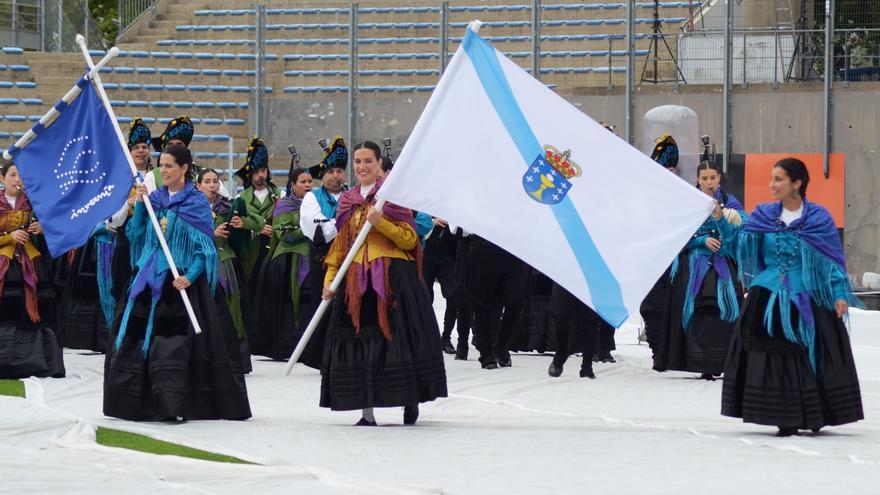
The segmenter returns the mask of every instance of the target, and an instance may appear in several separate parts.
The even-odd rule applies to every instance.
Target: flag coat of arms
[[[391,173],[378,194],[382,199],[436,216],[495,243],[551,278],[598,312],[608,322],[617,327],[638,310],[639,303],[713,209],[713,201],[610,132],[542,84],[469,29],[415,127]]]
[[[21,148],[13,148],[9,150],[25,185],[25,190],[43,230],[48,249],[54,258],[69,250],[84,245],[95,227],[121,208],[127,199],[133,184],[133,178],[125,153],[117,139],[115,125],[90,80],[83,76],[77,83],[82,92],[70,103],[60,101],[55,107],[60,113],[54,121],[46,126],[38,124],[31,130],[37,135],[31,142]]]

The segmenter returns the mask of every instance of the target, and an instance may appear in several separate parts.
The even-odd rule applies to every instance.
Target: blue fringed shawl
[[[825,208],[805,201],[803,215],[788,226],[777,226],[782,207],[781,203],[770,203],[759,205],[742,227],[735,240],[739,275],[745,286],[759,285],[771,291],[771,297],[765,310],[764,323],[769,335],[773,336],[774,310],[778,304],[780,310],[780,323],[786,340],[804,346],[807,350],[810,363],[814,373],[816,368],[814,319],[812,303],[834,312],[835,301],[843,300],[853,307],[862,307],[861,302],[854,296],[846,271],[844,254],[833,219]],[[775,263],[777,243],[782,243],[779,247],[784,253],[786,246],[790,251],[798,243],[800,253],[790,253],[795,256],[790,272],[783,277]],[[799,318],[796,327],[791,320],[790,308],[792,304],[798,309]],[[773,259],[773,266],[768,267],[766,259]],[[798,236],[802,242],[795,242]]]
[[[96,275],[99,294],[99,300],[105,320],[108,326],[113,325],[113,315],[116,305],[116,301],[112,294],[111,288],[112,284],[112,276],[111,269],[113,253],[115,246],[115,234],[107,229],[104,222],[96,227],[93,236],[97,262],[97,271]]]
[[[695,307],[695,303],[708,271],[713,268],[717,275],[717,302],[722,320],[729,323],[734,322],[739,315],[739,307],[735,287],[728,260],[733,254],[724,246],[718,253],[714,253],[703,244],[693,246],[689,244],[689,248],[687,252],[688,268],[688,280],[682,310],[682,328],[686,333],[689,329]],[[700,239],[704,237],[718,237],[718,230],[714,220],[710,216],[701,226],[694,235],[694,239]],[[679,258],[675,258],[670,274],[670,280],[674,279],[679,268]]]
[[[167,222],[164,235],[174,260],[183,275],[193,282],[204,273],[213,295],[217,284],[219,263],[213,236],[213,223],[210,205],[204,195],[187,182],[184,188],[172,197],[166,187],[154,191],[149,198],[160,223]],[[152,299],[142,350],[147,353],[152,332],[155,308],[161,296],[163,284],[168,273],[169,267],[153,228],[150,223],[146,209],[142,204],[136,204],[134,215],[128,225],[126,232],[130,240],[132,267],[136,272],[130,288],[127,303],[115,344],[118,349],[123,340],[136,297],[149,288]]]

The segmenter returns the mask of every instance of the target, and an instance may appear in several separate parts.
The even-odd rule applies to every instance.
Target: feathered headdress
[[[151,131],[141,118],[135,118],[129,129],[127,144],[129,149],[132,149],[136,144],[145,143],[150,144],[152,140]]]
[[[268,156],[268,150],[263,140],[258,137],[254,137],[248,144],[246,160],[244,166],[235,173],[243,182],[245,188],[251,187],[252,181],[252,176],[255,171],[264,168],[268,168],[269,164]]]
[[[161,152],[170,140],[175,139],[179,139],[188,147],[192,140],[194,133],[194,125],[188,116],[181,116],[170,121],[163,133],[159,137],[151,139],[155,151]]]
[[[651,155],[651,158],[658,163],[667,168],[673,168],[678,166],[679,154],[678,146],[670,134],[666,133],[661,136],[656,140],[654,148]]]
[[[309,168],[310,173],[314,178],[321,179],[328,169],[335,168],[340,168],[345,170],[348,164],[348,151],[342,136],[337,136],[333,138],[332,143],[328,146],[324,147],[325,154],[320,163]]]

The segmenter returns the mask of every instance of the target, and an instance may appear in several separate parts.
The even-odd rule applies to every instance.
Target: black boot
[[[592,367],[590,362],[588,367],[582,365],[578,375],[582,378],[596,379],[596,375],[594,373]]]
[[[714,381],[716,380],[715,376],[710,373],[704,373],[700,376],[700,380],[701,379],[709,381]]]
[[[598,360],[602,362],[603,363],[616,363],[616,361],[614,357],[609,353],[611,352],[603,352],[605,353],[601,353],[598,357]]]
[[[496,351],[496,360],[499,366],[503,368],[512,366],[512,362],[510,354],[508,351]]]
[[[452,345],[451,340],[451,338],[443,336],[442,342],[443,352],[447,354],[455,354],[456,352],[456,348]]]
[[[419,406],[420,405],[416,404],[411,406],[405,406],[404,408],[403,419],[404,425],[415,425],[417,420],[419,416]]]
[[[455,360],[462,360],[466,361],[467,359],[469,347],[467,339],[459,339],[457,347],[455,353]]]
[[[550,363],[550,365],[548,369],[548,375],[551,377],[560,377],[563,371],[563,366],[561,365],[557,365],[555,361]]]
[[[794,427],[779,427],[776,436],[781,437],[798,436],[798,429]]]
[[[377,422],[372,422],[362,417],[355,425],[356,426],[377,426]]]

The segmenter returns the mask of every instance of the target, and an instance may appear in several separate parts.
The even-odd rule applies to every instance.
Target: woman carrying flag
[[[183,421],[189,419],[222,419],[243,420],[251,416],[244,379],[236,356],[231,329],[227,332],[217,314],[214,294],[217,285],[219,264],[214,241],[214,226],[208,201],[192,184],[189,178],[192,161],[191,153],[182,145],[169,145],[162,152],[159,163],[163,186],[148,195],[145,185],[139,185],[134,213],[125,229],[130,242],[134,272],[125,303],[119,305],[105,362],[104,389],[104,413],[109,416],[131,420]],[[144,205],[145,200],[150,200],[174,260],[182,273],[174,279]],[[196,335],[179,292],[185,288],[203,332]]]
[[[736,266],[732,247],[722,242],[714,218],[707,218],[684,248],[682,255],[674,260],[669,277],[672,284],[670,291],[671,302],[669,322],[664,328],[666,333],[655,348],[653,369],[657,371],[677,370],[700,373],[702,379],[713,380],[723,372],[728,349],[742,298],[741,288],[735,279]],[[698,188],[705,194],[720,201],[724,214],[723,221],[739,226],[746,213],[739,201],[720,187],[721,171],[713,161],[703,160],[697,168]]]
[[[9,162],[0,167],[0,185],[4,186],[0,194],[0,378],[51,377],[64,377],[65,373],[62,351],[55,333],[56,317],[53,290],[46,261],[48,257],[40,250],[42,229],[38,221],[33,218],[33,212],[29,201],[23,190],[22,181],[15,163]]]
[[[739,228],[727,221],[719,203],[711,214],[721,235],[721,243],[736,249],[739,275],[748,290],[743,309],[736,324],[724,372],[721,414],[742,419],[746,422],[778,427],[778,436],[797,435],[800,428],[818,431],[824,426],[845,424],[863,419],[860,389],[847,329],[843,320],[850,306],[861,305],[853,293],[846,271],[844,253],[834,221],[826,209],[805,199],[810,176],[803,162],[795,158],[786,158],[776,163],[771,172],[770,188],[776,202],[761,204]]]
[[[418,404],[448,395],[439,330],[428,292],[421,278],[421,246],[416,232],[412,211],[386,202],[381,211],[374,208],[376,192],[380,189],[381,150],[377,144],[368,141],[355,146],[353,163],[360,184],[340,197],[336,220],[339,232],[326,257],[327,270],[322,298],[335,300],[330,317],[323,364],[320,405],[335,410],[363,410],[358,426],[376,426],[373,407],[404,407],[403,422],[408,425],[415,424],[419,414]],[[331,283],[366,220],[374,226],[360,248],[337,294],[330,290]]]

